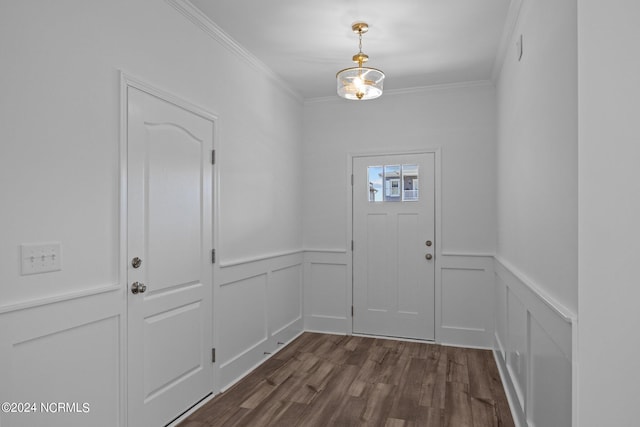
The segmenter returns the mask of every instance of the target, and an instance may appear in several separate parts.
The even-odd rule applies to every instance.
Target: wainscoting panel
[[[303,329],[302,308],[302,262],[303,256],[300,251],[250,260],[243,260],[220,265],[214,273],[214,338],[216,349],[216,361],[219,389],[224,390],[241,378],[301,333]]]
[[[302,319],[302,265],[292,266],[273,271],[269,284],[268,294],[269,302],[269,306],[270,332],[272,335],[281,332],[293,323]]]
[[[557,426],[571,426],[574,403],[573,392],[573,330],[576,321],[575,315],[546,295],[542,294],[537,286],[502,259],[496,256],[495,267],[495,290],[494,295],[496,300],[495,329],[495,354],[511,404],[513,414],[518,425],[532,427]]]
[[[218,294],[220,300],[219,311],[215,316],[220,319],[219,332],[219,348],[218,353],[219,361],[222,367],[236,360],[253,347],[267,340],[268,336],[267,323],[267,273],[222,285]]]
[[[112,291],[38,305],[18,310],[6,311],[0,315],[0,329],[2,337],[0,352],[0,402],[29,402],[36,405],[32,413],[0,413],[0,423],[3,427],[22,426],[49,426],[53,425],[76,426],[121,426],[124,420],[123,403],[123,343],[122,292],[115,287]]]
[[[571,415],[572,373],[571,360],[562,351],[543,327],[534,319],[530,317],[530,328],[529,332],[531,348],[530,352],[531,374],[531,391],[530,410],[527,411],[529,426],[534,427],[539,427],[555,425],[560,426],[570,426],[572,421]]]
[[[304,309],[305,317],[304,322],[306,330],[344,334],[350,334],[352,330],[351,306],[352,300],[351,256],[344,251],[327,251],[316,250],[305,252],[304,275],[305,290],[304,295]]]
[[[493,323],[493,306],[494,302],[492,298],[493,274],[493,255],[445,254],[440,255],[440,283],[436,283],[436,296],[440,295],[439,306],[436,301],[436,335],[439,343],[472,347],[488,348],[492,347]]]
[[[527,353],[527,324],[528,320],[525,306],[515,294],[507,288],[507,341],[510,345],[506,350],[506,360],[509,373],[512,379],[520,407],[524,410],[525,404],[527,385],[527,376],[526,378],[528,360]]]

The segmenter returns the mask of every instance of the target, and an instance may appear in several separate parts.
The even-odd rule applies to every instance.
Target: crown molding
[[[511,41],[513,38],[513,34],[517,26],[523,9],[525,8],[523,6],[528,0],[511,0],[510,3],[502,33],[499,45],[492,68],[491,75],[491,79],[495,84],[499,77],[508,51],[511,46]]]
[[[493,80],[478,80],[476,81],[469,81],[422,86],[384,90],[382,97],[401,95],[424,93],[445,90],[450,90],[480,87],[495,87]],[[329,102],[353,102],[334,95],[332,96],[309,98],[304,100],[305,105],[308,104],[324,103]]]
[[[198,27],[232,53],[244,60],[248,64],[255,69],[268,77],[274,82],[296,101],[303,102],[303,97],[286,83],[283,79],[264,63],[235,40],[207,16],[201,10],[196,7],[188,0],[165,0],[168,4],[188,19]]]
[[[491,80],[476,80],[472,81],[466,81],[450,83],[446,83],[423,86],[404,88],[392,89],[384,92],[389,96],[420,93],[444,90],[458,89],[480,87],[493,87],[494,85]]]

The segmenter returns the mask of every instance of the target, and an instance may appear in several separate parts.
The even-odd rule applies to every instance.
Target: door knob
[[[133,294],[144,293],[146,290],[146,285],[142,284],[144,283],[134,282],[131,286],[131,291]]]
[[[131,262],[131,264],[133,267],[134,268],[139,268],[142,262],[142,260],[138,257],[134,257]]]
[[[431,260],[432,259],[432,255],[430,254],[426,254],[425,257],[427,260]]]

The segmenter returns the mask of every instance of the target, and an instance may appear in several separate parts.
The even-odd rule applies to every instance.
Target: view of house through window
[[[368,200],[371,202],[380,202],[417,201],[419,198],[419,176],[418,165],[412,164],[405,164],[401,165],[369,166],[367,174],[368,182]]]

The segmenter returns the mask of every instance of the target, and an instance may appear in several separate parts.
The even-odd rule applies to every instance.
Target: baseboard
[[[276,349],[269,355],[251,367],[243,373],[221,388],[220,393],[222,393],[232,387],[237,383],[243,379],[248,375],[275,355],[277,354],[289,345],[306,331],[302,330],[296,334],[288,341],[283,345]]]
[[[520,409],[518,402],[518,398],[514,386],[508,373],[506,365],[497,350],[493,349],[493,353],[494,357],[508,402],[514,422],[516,427],[527,427],[525,415]]]

